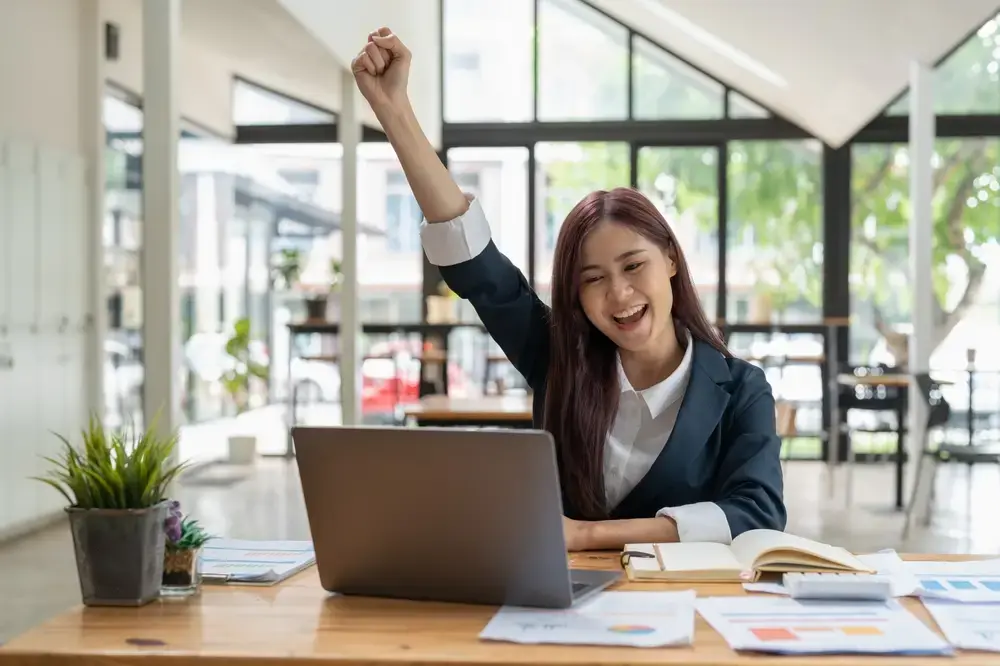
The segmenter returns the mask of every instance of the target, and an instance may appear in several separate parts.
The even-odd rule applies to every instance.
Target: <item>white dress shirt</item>
[[[616,418],[607,437],[604,453],[604,479],[608,509],[618,505],[648,472],[666,444],[673,430],[691,372],[694,345],[688,335],[685,354],[679,367],[668,377],[656,385],[640,391],[635,390],[625,375],[620,362],[618,366],[621,390]],[[440,266],[450,266],[472,259],[485,249],[491,238],[490,227],[477,199],[467,195],[470,205],[465,213],[454,220],[430,224],[425,221],[420,227],[424,252],[431,263]],[[681,541],[732,543],[731,531],[724,512],[714,502],[700,502],[687,505],[662,508],[656,515],[669,517],[675,521]],[[691,446],[692,443],[676,441],[671,446]]]

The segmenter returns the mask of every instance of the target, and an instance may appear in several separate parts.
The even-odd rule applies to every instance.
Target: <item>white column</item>
[[[911,215],[909,233],[912,335],[909,340],[908,371],[911,375],[929,371],[929,360],[934,342],[934,296],[932,280],[932,232],[933,160],[935,135],[935,121],[932,83],[933,69],[925,63],[913,62],[910,69],[910,97],[909,138]],[[915,381],[910,383],[909,398],[909,435],[907,446],[911,460],[915,460],[922,447],[928,409]],[[910,470],[917,466],[911,463]]]
[[[80,0],[81,36],[79,65],[80,99],[78,114],[80,126],[81,150],[86,166],[85,186],[86,203],[86,254],[89,295],[83,322],[71,321],[70,326],[81,326],[84,334],[85,362],[84,373],[84,406],[88,413],[103,417],[105,407],[103,379],[104,343],[107,325],[107,308],[104,261],[103,231],[105,180],[104,156],[106,139],[102,113],[105,88],[104,28],[100,0]]]
[[[178,282],[179,184],[177,154],[180,128],[176,76],[180,44],[180,22],[181,0],[143,0],[143,96],[144,100],[143,159],[143,238],[142,261],[144,360],[144,412],[147,428],[157,415],[160,434],[172,433],[179,425],[179,400],[180,316]]]
[[[352,72],[345,68],[342,72],[343,103],[338,122],[339,141],[342,146],[342,210],[341,214],[342,240],[342,269],[344,273],[344,283],[340,297],[340,333],[339,338],[341,353],[340,364],[342,403],[342,421],[345,426],[360,423],[361,413],[360,337],[361,332],[358,314],[358,291],[357,184],[358,148],[361,138],[361,123],[359,109],[359,94]]]

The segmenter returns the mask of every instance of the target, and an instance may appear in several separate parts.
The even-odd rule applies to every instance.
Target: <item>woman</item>
[[[784,529],[786,519],[773,395],[761,369],[733,357],[703,312],[676,237],[655,207],[635,190],[621,188],[589,194],[571,211],[560,230],[554,255],[551,310],[538,299],[519,270],[496,248],[478,200],[464,196],[424,135],[408,102],[406,88],[411,55],[397,37],[384,27],[373,34],[351,65],[357,82],[387,134],[426,220],[421,229],[424,251],[452,290],[472,303],[486,327],[534,392],[534,423],[552,433],[556,443],[564,505],[564,530],[568,550],[617,549],[628,543],[683,541],[729,542],[738,534],[756,528]]]

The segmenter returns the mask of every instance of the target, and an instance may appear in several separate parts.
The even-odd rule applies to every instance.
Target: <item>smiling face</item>
[[[676,264],[667,251],[627,226],[608,220],[599,223],[583,242],[580,265],[579,299],[583,310],[591,322],[621,349],[633,352],[640,352],[648,349],[673,330],[671,313],[673,302],[671,279],[677,272]]]

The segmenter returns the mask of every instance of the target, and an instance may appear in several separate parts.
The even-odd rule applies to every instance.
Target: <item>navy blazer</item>
[[[771,389],[761,369],[740,359],[728,358],[706,343],[695,341],[690,379],[670,438],[646,475],[611,513],[611,518],[650,518],[662,508],[702,502],[715,502],[725,514],[733,537],[754,528],[784,529],[786,522],[780,454],[781,441],[776,433],[775,405]],[[443,279],[456,294],[472,303],[486,328],[533,391],[533,422],[541,428],[550,349],[549,309],[531,289],[522,273],[490,241],[484,251],[471,260],[440,268]],[[571,518],[580,516],[563,492],[564,514]]]

